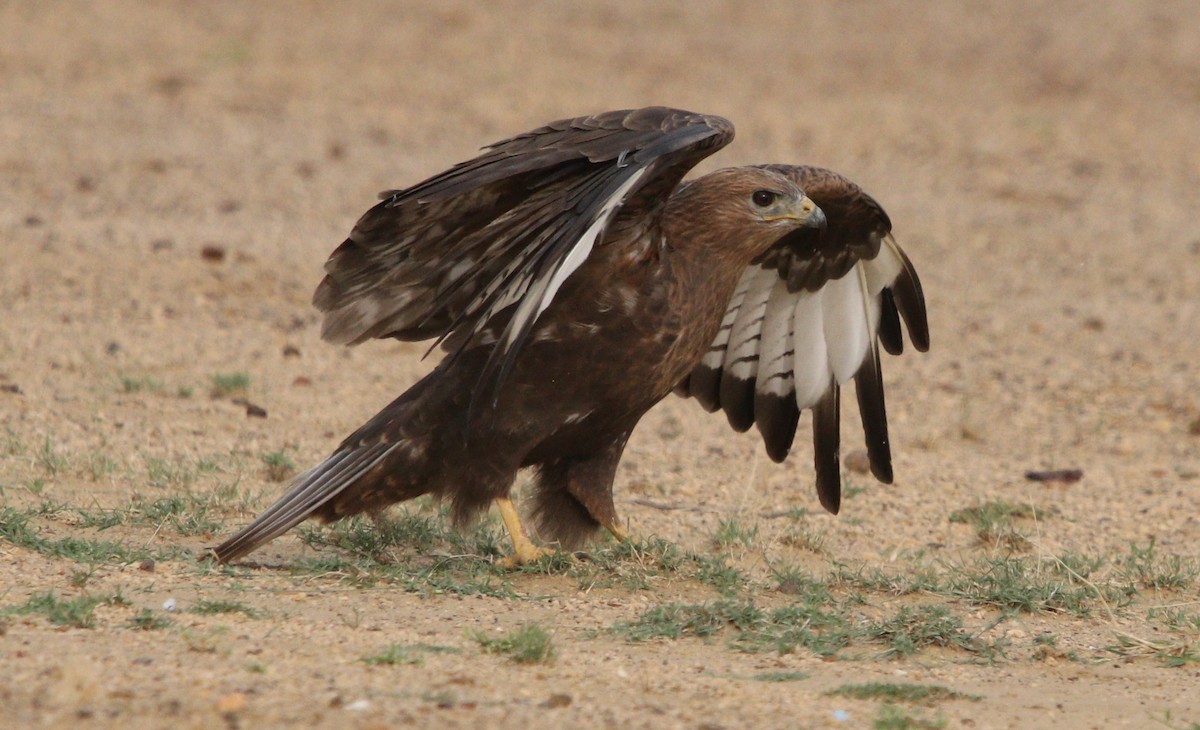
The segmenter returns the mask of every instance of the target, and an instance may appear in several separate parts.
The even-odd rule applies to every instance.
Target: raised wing
[[[877,342],[893,355],[904,349],[899,320],[903,318],[914,346],[924,352],[930,344],[923,292],[915,269],[891,235],[891,222],[878,203],[854,183],[826,169],[802,166],[769,165],[765,167],[793,179],[826,214],[827,229],[800,229],[779,242],[746,269],[729,304],[716,340],[678,391],[695,397],[709,412],[723,408],[732,427],[741,432],[756,424],[763,437],[768,455],[777,463],[786,457],[793,442],[801,409],[812,409],[817,490],[822,506],[836,514],[840,507],[840,386],[854,378],[872,472],[880,481],[891,483],[892,472],[884,396]]]
[[[489,146],[484,153],[408,189],[384,192],[382,201],[366,213],[325,264],[326,275],[314,294],[314,305],[325,314],[321,337],[335,343],[356,344],[371,338],[393,337],[405,340],[439,339],[453,355],[477,344],[492,344],[479,335],[488,324],[504,324],[485,373],[498,371],[497,385],[537,319],[550,304],[563,281],[583,263],[616,217],[646,219],[629,230],[654,230],[665,200],[691,167],[732,140],[734,127],[722,118],[655,106],[562,120]]]

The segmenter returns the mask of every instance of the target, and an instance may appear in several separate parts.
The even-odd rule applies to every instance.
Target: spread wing
[[[854,183],[831,171],[815,167],[768,165],[769,169],[792,178],[826,214],[827,229],[799,229],[778,243],[746,269],[727,308],[717,339],[678,391],[694,397],[709,411],[723,409],[732,427],[741,432],[756,424],[772,460],[783,461],[792,446],[801,409],[812,410],[817,489],[821,504],[836,515],[840,505],[840,387],[853,378],[873,475],[887,484],[893,479],[878,343],[892,355],[902,352],[901,317],[917,350],[928,350],[929,334],[921,281],[906,255],[892,237],[890,220],[878,203]]]
[[[722,118],[655,106],[562,120],[489,146],[480,156],[459,164],[412,187],[383,193],[381,202],[365,213],[325,265],[326,275],[314,294],[314,305],[325,314],[321,337],[335,343],[356,344],[371,338],[439,339],[453,355],[475,345],[492,345],[480,334],[490,323],[504,325],[486,368],[498,385],[541,312],[549,306],[560,286],[586,259],[596,244],[608,245],[603,234],[615,219],[635,218],[639,225],[621,226],[621,230],[654,231],[665,200],[690,168],[733,139],[733,126]]]

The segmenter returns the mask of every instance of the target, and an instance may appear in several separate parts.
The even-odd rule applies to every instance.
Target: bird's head
[[[679,230],[673,232],[682,246],[693,246],[703,241],[713,248],[713,253],[732,259],[730,263],[743,266],[792,231],[801,228],[824,228],[827,220],[823,211],[791,180],[770,170],[752,167],[722,169],[690,182],[680,188],[672,198],[667,218],[677,220]]]

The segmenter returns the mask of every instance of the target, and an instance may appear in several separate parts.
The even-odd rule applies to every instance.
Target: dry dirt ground
[[[812,3],[461,3],[11,2],[0,3],[0,700],[5,727],[432,726],[511,727],[1195,727],[1200,720],[1200,591],[1196,577],[1200,503],[1200,224],[1200,12],[1194,2]],[[277,495],[290,468],[308,465],[430,367],[421,346],[378,342],[347,351],[320,343],[309,299],[325,258],[380,189],[407,185],[472,154],[480,145],[564,115],[659,103],[726,115],[738,125],[738,141],[703,168],[765,161],[818,163],[846,173],[881,199],[926,285],[934,349],[885,361],[897,480],[888,487],[848,468],[842,516],[823,515],[814,496],[806,426],[788,463],[771,465],[754,435],[737,435],[693,403],[671,398],[642,421],[617,479],[618,504],[640,542],[510,574],[498,569],[496,520],[458,539],[428,504],[392,514],[385,525],[287,535],[232,569],[213,568],[200,554]],[[1033,482],[1026,470],[1082,469],[1081,481]],[[861,443],[855,415],[846,415],[844,452],[852,463]],[[526,624],[534,627],[513,652],[494,644]],[[538,654],[538,634],[548,637],[554,656]]]

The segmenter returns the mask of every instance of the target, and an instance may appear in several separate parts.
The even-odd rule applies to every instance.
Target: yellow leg
[[[534,562],[542,556],[554,554],[554,550],[549,548],[536,546],[530,539],[522,526],[515,506],[508,497],[495,499],[501,516],[513,542],[514,548],[513,554],[502,560],[501,565],[508,568],[514,568],[521,565]]]

